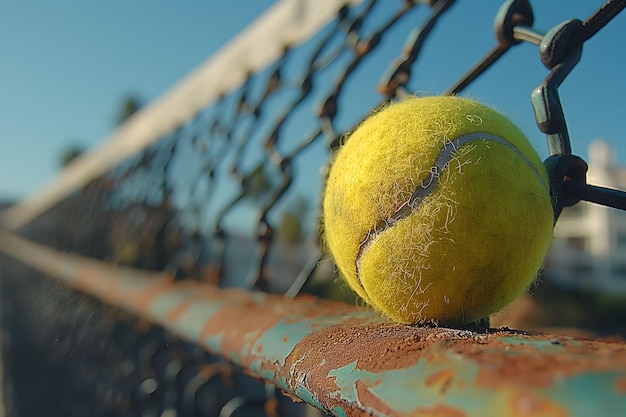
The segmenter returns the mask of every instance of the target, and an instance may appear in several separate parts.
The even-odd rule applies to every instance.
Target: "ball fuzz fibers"
[[[539,157],[523,134],[513,123],[493,109],[472,100],[456,97],[426,97],[406,100],[389,106],[367,119],[351,135],[337,153],[330,170],[323,199],[323,222],[325,242],[343,276],[354,291],[368,303],[391,319],[410,324],[428,322],[464,324],[477,321],[503,308],[530,286],[542,264],[552,239],[553,215],[547,175]]]

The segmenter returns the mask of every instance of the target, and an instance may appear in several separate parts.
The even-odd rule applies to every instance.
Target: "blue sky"
[[[112,131],[121,101],[129,93],[136,94],[146,101],[156,98],[203,61],[274,2],[266,0],[162,2],[112,0],[107,2],[10,0],[0,3],[0,198],[19,198],[40,189],[57,171],[60,154],[70,145],[77,144],[89,147],[99,143]],[[585,156],[589,141],[600,136],[613,143],[623,161],[626,154],[623,123],[626,112],[626,84],[623,73],[626,63],[626,13],[622,13],[611,24],[585,45],[581,62],[562,86],[561,93],[575,152]],[[438,64],[424,67],[410,87],[429,94],[440,93],[494,45],[492,22],[501,1],[460,1],[440,25],[424,51],[424,58]],[[493,105],[511,117],[528,135],[543,158],[547,155],[545,139],[535,127],[528,97],[532,89],[541,82],[547,71],[539,62],[537,46],[523,45],[514,49],[482,79],[472,85],[467,94]],[[584,19],[601,4],[600,0],[577,2],[563,0],[535,1],[536,28],[544,30],[568,18]],[[373,87],[387,63],[361,75],[373,78]],[[386,42],[401,45],[405,39],[392,35]],[[399,1],[385,0],[395,7]]]
[[[75,143],[91,147],[103,139],[114,129],[116,113],[124,97],[130,93],[136,94],[146,101],[156,98],[202,62],[269,6],[273,2],[252,0],[229,2],[215,1],[163,2],[114,0],[105,2],[61,1],[16,1],[0,3],[0,196],[19,197],[36,190],[58,171],[59,156],[63,149]]]

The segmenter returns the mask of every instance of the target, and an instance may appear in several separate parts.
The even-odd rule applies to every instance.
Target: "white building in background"
[[[545,278],[566,285],[594,289],[605,292],[626,294],[626,212],[586,202],[581,202],[574,206],[564,209],[557,223],[554,242],[546,263]],[[587,183],[626,191],[626,167],[617,166],[616,153],[606,141],[597,140],[590,145],[589,150]]]

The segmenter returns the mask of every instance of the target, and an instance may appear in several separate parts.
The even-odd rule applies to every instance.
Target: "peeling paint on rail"
[[[275,295],[249,292],[239,289],[221,289],[190,282],[173,282],[170,276],[125,268],[58,252],[0,231],[0,251],[78,290],[161,325],[178,335],[245,367],[251,373],[273,382],[290,394],[336,416],[534,416],[580,416],[599,415],[626,416],[626,344],[615,341],[588,340],[543,334],[533,334],[505,329],[493,329],[480,333],[464,330],[408,326],[387,322],[372,312],[307,296],[288,299]]]

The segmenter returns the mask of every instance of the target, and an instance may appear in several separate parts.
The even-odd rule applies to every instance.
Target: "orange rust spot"
[[[169,311],[166,315],[166,319],[169,321],[175,321],[179,320],[182,315],[188,311],[191,305],[191,303],[187,302],[188,303],[183,303],[175,307]]]
[[[537,342],[552,342],[556,339],[554,335],[537,333],[529,334],[522,334],[504,329],[489,334],[489,340],[479,343],[456,343],[450,347],[455,352],[476,363],[479,367],[479,373],[474,382],[476,388],[500,389],[508,381],[514,381],[514,385],[528,388],[539,389],[552,386],[556,378],[571,377],[590,371],[597,372],[626,368],[626,345],[622,342],[593,341],[575,338],[558,337],[559,342],[566,347],[561,354],[540,353],[536,345],[522,343],[514,345],[501,341],[500,336],[514,335],[520,341],[525,338]]]
[[[261,297],[241,289],[234,289],[230,290],[213,290],[213,296],[221,305],[220,309],[204,323],[200,335],[200,340],[205,341],[208,337],[221,335],[222,339],[219,351],[228,358],[244,365],[257,358],[250,355],[257,346],[259,338],[263,337],[265,331],[273,327],[284,319],[284,308],[269,307],[286,304],[295,309],[295,315],[300,316],[300,311],[306,312],[311,309],[312,303],[306,304],[294,301],[286,301],[276,295],[266,294]],[[276,365],[267,362],[272,366],[272,370],[276,372]]]
[[[283,342],[286,343],[288,342],[288,337],[286,336],[283,337]]]
[[[425,382],[427,386],[438,386],[441,394],[445,393],[449,387],[452,381],[454,374],[453,370],[443,370],[428,377]]]
[[[430,355],[425,357],[426,361],[430,364],[436,363],[439,359],[439,358],[434,355]]]
[[[457,408],[454,408],[439,404],[435,406],[428,408],[419,408],[415,410],[417,415],[424,417],[466,417],[467,415],[465,412]]]
[[[568,411],[556,403],[544,398],[537,397],[537,396],[527,392],[516,392],[510,399],[510,404],[512,413],[511,416],[528,417],[565,417],[569,416]]]
[[[626,377],[620,377],[622,378],[618,378],[615,382],[615,390],[620,393],[622,394],[626,394]]]
[[[260,343],[256,346],[256,352],[258,352],[258,353],[262,352],[263,348],[263,345],[264,344]]]

